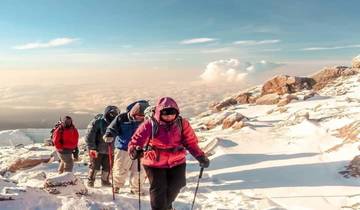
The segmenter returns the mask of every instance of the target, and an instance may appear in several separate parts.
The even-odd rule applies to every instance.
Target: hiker
[[[96,115],[94,119],[90,122],[87,128],[85,139],[89,153],[90,161],[89,167],[88,182],[88,187],[94,187],[95,178],[97,173],[101,170],[101,186],[111,186],[111,183],[109,181],[110,171],[109,146],[113,149],[113,144],[109,144],[102,140],[108,126],[112,121],[120,112],[119,108],[115,106],[107,106],[103,114]]]
[[[199,161],[201,167],[206,169],[209,165],[209,160],[204,153],[198,146],[198,139],[190,125],[189,121],[181,117],[179,109],[176,102],[170,97],[160,98],[156,105],[154,117],[152,119],[144,121],[133,135],[128,147],[129,154],[133,160],[142,157],[142,163],[150,183],[150,201],[152,210],[164,210],[173,209],[172,204],[176,198],[182,187],[186,186],[186,149]]]
[[[53,132],[52,139],[57,152],[60,159],[60,164],[58,170],[60,174],[64,172],[72,172],[74,163],[73,156],[73,151],[77,148],[79,136],[78,131],[75,127],[73,123],[72,118],[69,116],[65,116],[64,121],[65,122],[61,122]]]
[[[114,192],[119,194],[119,191],[124,185],[130,171],[129,184],[130,182],[130,193],[135,194],[139,194],[138,184],[139,186],[139,175],[137,171],[137,161],[131,160],[127,152],[128,148],[128,144],[139,125],[144,121],[144,111],[150,104],[146,101],[139,101],[133,103],[131,108],[128,112],[122,113],[116,117],[108,127],[104,138],[106,142],[111,142],[115,141],[114,162],[113,168]],[[144,168],[140,172],[140,179],[143,184],[144,179]],[[142,191],[140,194],[144,194]]]

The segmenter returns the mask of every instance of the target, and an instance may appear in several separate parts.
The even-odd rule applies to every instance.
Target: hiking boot
[[[87,186],[90,187],[94,187],[94,184],[97,171],[95,170],[90,169],[89,172]]]
[[[109,180],[109,172],[103,171],[102,170],[101,179],[101,185],[104,186],[110,186],[112,185],[110,181]]]
[[[119,194],[120,192],[120,188],[118,187],[114,187],[114,193],[115,193]]]
[[[136,190],[132,190],[131,188],[130,193],[131,194],[137,195],[140,193]],[[145,194],[145,192],[141,191],[140,194],[142,196],[146,195]]]
[[[101,185],[107,187],[112,186],[111,182],[110,182],[107,180],[101,180]]]

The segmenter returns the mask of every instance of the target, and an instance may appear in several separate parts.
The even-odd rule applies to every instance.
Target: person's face
[[[176,114],[168,114],[166,115],[162,114],[161,116],[161,120],[167,122],[171,122],[175,120],[176,116]]]
[[[68,118],[66,118],[64,123],[65,127],[70,127],[72,124],[72,120]]]
[[[140,114],[136,114],[135,116],[134,114],[134,119],[139,122],[145,121],[144,120],[145,116]]]

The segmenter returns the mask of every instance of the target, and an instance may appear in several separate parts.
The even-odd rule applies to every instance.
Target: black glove
[[[77,146],[73,151],[72,153],[75,160],[77,160],[79,157],[79,150]]]
[[[139,146],[135,147],[130,148],[129,153],[130,159],[134,160],[142,157],[143,153],[143,151],[141,147]]]
[[[208,168],[210,164],[210,160],[204,155],[201,155],[203,156],[200,156],[196,158],[198,161],[201,168]]]

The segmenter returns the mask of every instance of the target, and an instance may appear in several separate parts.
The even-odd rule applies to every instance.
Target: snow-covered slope
[[[354,156],[358,155],[359,137],[352,132],[349,139],[344,128],[341,134],[339,129],[360,119],[360,74],[340,78],[330,83],[312,98],[295,100],[285,106],[244,104],[230,106],[219,112],[207,112],[192,119],[191,121],[201,141],[200,145],[210,155],[211,165],[204,173],[196,200],[195,209],[213,210],[211,209],[273,209],[287,209],[291,210],[318,209],[322,210],[343,209],[360,209],[360,181],[355,178],[344,178],[340,173]],[[0,209],[18,209],[24,206],[30,209],[138,209],[137,196],[129,193],[127,186],[112,202],[111,189],[101,187],[97,181],[94,188],[88,189],[88,195],[66,194],[51,195],[42,190],[46,178],[55,176],[58,163],[49,161],[28,169],[20,169],[14,173],[6,172],[0,182],[0,199],[12,196],[13,200],[0,202]],[[181,192],[174,205],[177,210],[190,209],[199,172],[198,163],[189,155],[187,169],[187,185]],[[19,148],[14,148],[14,143],[0,148],[0,162],[2,166],[20,153],[25,157],[37,154],[50,155],[52,148],[34,144]],[[86,182],[87,166],[87,155],[81,154],[82,161],[75,163],[74,175]],[[243,127],[224,129],[221,122],[228,117],[235,121],[240,115],[245,117],[238,118],[244,121]],[[142,199],[142,209],[150,209],[148,192]],[[208,130],[205,126],[209,121],[213,123]],[[2,137],[4,142],[9,141],[7,137]],[[148,189],[148,182],[143,187]],[[25,136],[20,135],[20,141]]]

